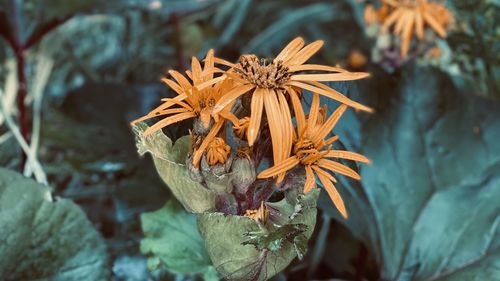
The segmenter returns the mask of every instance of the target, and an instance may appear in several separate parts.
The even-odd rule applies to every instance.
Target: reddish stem
[[[22,47],[16,46],[16,50],[17,70],[18,85],[17,100],[17,105],[19,113],[19,123],[21,134],[26,142],[29,143],[29,130],[27,114],[27,109],[25,105],[25,101],[27,93],[26,79],[25,70],[25,56],[24,51]],[[21,156],[20,164],[21,170],[23,169],[26,161],[26,154],[22,151]]]
[[[37,43],[47,34],[71,18],[71,16],[65,16],[67,17],[53,19],[36,27],[34,31],[31,34],[26,41],[24,45],[24,49],[27,50],[33,46]]]

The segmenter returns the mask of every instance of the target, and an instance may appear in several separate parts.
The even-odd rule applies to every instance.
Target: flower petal
[[[423,18],[440,37],[445,38],[446,36],[446,32],[444,28],[430,13],[426,11],[427,12],[422,13]]]
[[[289,72],[309,71],[320,71],[339,72],[348,72],[348,71],[342,68],[323,65],[313,64],[302,64],[298,65],[294,65],[289,67]]]
[[[224,121],[220,121],[216,123],[215,123],[211,130],[203,140],[200,146],[194,153],[192,162],[195,167],[198,167],[201,160],[204,152],[212,140],[214,139],[224,123]]]
[[[343,104],[338,107],[320,128],[315,133],[311,139],[312,142],[316,144],[317,143],[321,141],[331,132],[346,110],[347,109],[347,105]]]
[[[348,214],[344,203],[341,197],[333,183],[325,177],[323,175],[317,174],[317,175],[319,179],[323,185],[334,204],[344,218],[346,219],[348,218]]]
[[[373,112],[372,108],[365,106],[346,97],[342,94],[337,91],[318,82],[311,81],[310,84],[307,84],[296,81],[289,82],[289,84],[312,92],[320,94],[333,99],[350,106],[357,109],[368,112]]]
[[[166,78],[162,78],[161,81],[166,84],[179,95],[182,95],[184,91],[178,84],[171,80]]]
[[[247,140],[249,146],[253,146],[259,132],[261,122],[262,118],[263,104],[265,91],[261,88],[257,88],[252,95],[251,104],[251,113],[249,125],[247,132]]]
[[[196,116],[196,114],[192,112],[185,112],[183,113],[177,114],[166,118],[161,120],[150,127],[143,133],[145,137],[153,133],[162,128],[170,125],[174,123],[182,121]]]
[[[310,165],[306,165],[305,168],[306,175],[306,179],[304,187],[304,193],[308,193],[310,190],[316,186],[316,180],[313,172]]]
[[[304,131],[306,124],[305,114],[299,97],[298,94],[293,88],[289,87],[287,90],[291,98],[292,105],[293,107],[297,125],[297,130],[299,134]]]
[[[289,58],[294,56],[304,45],[304,41],[302,37],[297,37],[289,43],[276,57],[273,61],[284,61]]]
[[[303,48],[296,54],[285,61],[285,65],[288,66],[302,64],[312,57],[317,51],[319,51],[324,44],[324,41],[320,40],[318,40],[309,44]]]
[[[223,96],[220,99],[214,107],[213,112],[214,114],[219,112],[225,108],[228,105],[235,100],[240,96],[255,88],[256,87],[252,84],[244,84],[246,85],[241,85],[234,88]]]
[[[363,155],[354,152],[341,150],[331,150],[333,151],[329,151],[327,155],[324,156],[326,157],[337,158],[351,160],[360,162],[368,164],[372,163],[370,159],[369,159]]]
[[[300,161],[297,157],[293,156],[285,160],[261,172],[260,174],[256,177],[260,179],[272,177],[277,175],[281,173],[287,172],[289,170],[293,168],[300,163]]]
[[[355,171],[348,167],[340,163],[325,159],[322,159],[318,160],[318,165],[321,167],[340,174],[350,177],[354,179],[359,180],[361,179],[360,175]]]
[[[318,74],[301,74],[293,75],[289,78],[293,81],[303,81],[307,82],[312,81],[326,81],[330,82],[339,81],[349,81],[362,79],[371,75],[365,72],[342,72],[340,73]]]

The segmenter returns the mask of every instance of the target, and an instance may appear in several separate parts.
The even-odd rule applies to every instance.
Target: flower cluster
[[[364,16],[368,35],[378,38],[377,46],[379,51],[375,56],[381,61],[384,57],[391,56],[390,50],[394,44],[399,44],[399,52],[398,56],[400,61],[404,60],[410,53],[412,42],[415,42],[414,54],[425,53],[428,49],[435,48],[436,35],[441,38],[446,38],[447,32],[451,27],[453,22],[453,14],[442,4],[438,2],[430,2],[427,0],[383,0],[382,6],[377,9],[370,5],[366,6]],[[418,40],[413,40],[415,35]]]
[[[369,163],[367,158],[357,153],[332,149],[332,143],[338,140],[338,136],[328,137],[332,130],[348,107],[367,112],[372,112],[371,108],[350,99],[322,82],[358,80],[367,77],[369,73],[359,72],[350,72],[338,67],[305,63],[324,45],[321,39],[307,45],[301,37],[292,40],[273,60],[259,58],[255,55],[242,55],[238,62],[234,63],[215,57],[213,49],[208,52],[202,65],[196,58],[192,59],[191,69],[182,74],[176,71],[169,71],[171,78],[162,79],[177,95],[172,98],[162,99],[163,103],[145,116],[137,119],[133,123],[153,118],[162,118],[144,132],[146,136],[169,125],[190,118],[194,119],[191,135],[191,152],[188,162],[191,171],[201,171],[195,178],[200,182],[205,182],[204,173],[208,172],[220,175],[220,171],[235,174],[249,165],[253,177],[241,181],[238,187],[226,189],[238,194],[237,199],[248,195],[250,189],[261,196],[251,195],[250,203],[244,204],[238,203],[239,209],[237,213],[244,214],[257,220],[264,220],[267,215],[263,202],[273,193],[255,190],[266,188],[276,191],[286,186],[287,175],[292,171],[305,179],[304,192],[309,192],[316,184],[317,177],[343,216],[347,218],[347,212],[343,202],[334,185],[336,180],[332,172],[360,180],[358,173],[335,160],[344,159]],[[331,116],[327,116],[327,109],[320,106],[320,96],[336,100],[341,104]],[[304,111],[303,102],[305,95],[312,95],[312,103],[307,116]],[[262,181],[274,183],[265,185]],[[233,150],[230,145],[237,146]],[[261,198],[254,202],[255,197]],[[267,163],[273,163],[262,168]]]

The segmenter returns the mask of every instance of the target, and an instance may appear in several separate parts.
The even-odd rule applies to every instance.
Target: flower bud
[[[239,150],[238,154],[233,161],[231,168],[232,185],[234,186],[236,192],[241,194],[245,194],[250,186],[256,179],[256,170],[254,162],[247,153],[246,155],[242,150]]]

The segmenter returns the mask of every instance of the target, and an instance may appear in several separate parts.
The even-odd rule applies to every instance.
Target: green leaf
[[[3,280],[45,280],[49,281],[94,280],[108,280],[109,276],[107,252],[104,242],[80,208],[69,200],[59,198],[55,201],[52,201],[49,188],[24,177],[14,172],[0,168],[0,275]]]
[[[174,200],[170,200],[163,208],[155,212],[145,213],[141,215],[142,228],[146,237],[141,241],[141,252],[151,256],[148,260],[148,266],[150,270],[154,270],[164,264],[170,271],[177,274],[203,274],[206,280],[219,280],[215,270],[206,251],[203,241],[197,229],[197,220],[195,215],[186,212],[180,204]]]
[[[247,217],[228,215],[220,213],[206,213],[200,214],[198,224],[201,234],[205,241],[206,248],[215,267],[227,280],[266,280],[282,270],[296,257],[297,253],[304,254],[307,240],[311,237],[316,221],[316,207],[310,202],[316,202],[320,191],[316,189],[305,195],[290,195],[275,205],[282,207],[287,210],[294,209],[301,210],[297,212],[282,213],[287,218],[282,225],[272,222],[273,216],[277,216],[276,209],[272,209],[272,203],[268,203],[271,213],[268,223],[264,226]],[[293,202],[292,206],[285,206],[288,202]]]
[[[138,151],[142,155],[148,152],[152,155],[156,168],[160,176],[170,189],[174,195],[189,212],[200,213],[207,211],[211,211],[215,209],[215,193],[209,190],[199,183],[192,180],[189,175],[185,162],[190,146],[190,137],[186,136],[179,138],[175,144],[160,130],[147,137],[142,136],[144,132],[148,127],[145,123],[140,123],[133,126],[133,130],[136,136]]]
[[[448,78],[432,68],[405,68],[400,85],[369,85],[370,89],[381,89],[376,99],[384,103],[376,107],[376,112],[362,126],[362,143],[363,153],[373,160],[373,165],[361,167],[362,185],[349,187],[342,191],[351,215],[348,221],[343,221],[354,234],[364,240],[381,265],[383,280],[445,280],[449,281],[476,280],[500,280],[500,204],[500,141],[500,103],[464,93],[457,92]]]

